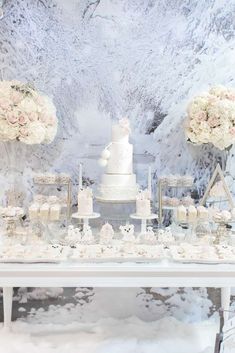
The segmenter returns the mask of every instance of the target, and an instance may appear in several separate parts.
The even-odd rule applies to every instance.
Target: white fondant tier
[[[121,126],[118,124],[116,124],[112,126],[112,142],[115,142],[128,143],[129,137],[129,132]]]
[[[108,160],[107,167],[106,172],[107,170],[107,174],[132,174],[133,172],[133,145],[132,145],[128,143],[112,143],[109,148],[110,153],[110,157]]]
[[[99,189],[99,197],[105,200],[115,201],[122,200],[135,200],[138,190],[138,186],[136,183],[136,175],[134,174],[126,175],[122,175],[104,174],[102,177],[102,182]]]
[[[136,175],[134,174],[125,174],[121,175],[115,174],[103,174],[101,178],[101,184],[103,185],[110,186],[114,186],[127,187],[125,188],[136,186]]]
[[[90,198],[84,199],[78,199],[78,206],[77,210],[78,214],[85,215],[91,215],[93,212],[93,200],[91,196]]]
[[[140,200],[136,200],[136,214],[141,217],[142,216],[146,217],[147,216],[151,215],[151,203],[149,199],[138,199]]]

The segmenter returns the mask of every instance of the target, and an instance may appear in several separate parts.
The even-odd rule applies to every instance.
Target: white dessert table
[[[0,264],[0,287],[3,287],[4,319],[4,326],[9,329],[11,322],[13,287],[80,287],[165,287],[219,287],[222,289],[221,298],[222,308],[228,311],[230,302],[230,288],[235,286],[235,265],[209,264],[180,264],[164,260],[160,263],[77,263],[70,262],[43,264]],[[227,313],[225,310],[225,321],[227,318]]]

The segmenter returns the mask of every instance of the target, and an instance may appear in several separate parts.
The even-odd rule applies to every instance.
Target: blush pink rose
[[[205,111],[200,111],[200,112],[196,114],[196,119],[199,121],[205,121],[207,119],[207,115]]]
[[[28,134],[28,129],[25,127],[21,127],[19,131],[20,135],[24,137],[27,137],[29,133]]]
[[[11,92],[11,97],[12,103],[16,105],[23,99],[22,94],[14,90]]]
[[[38,114],[35,112],[30,112],[28,115],[28,119],[31,121],[35,121],[38,120]]]
[[[25,125],[27,123],[27,119],[24,115],[20,115],[18,119],[19,124],[21,125]]]
[[[230,133],[235,136],[235,127],[233,127],[230,129]]]
[[[11,102],[7,99],[3,97],[0,97],[0,107],[5,110],[10,110],[11,108]]]
[[[12,112],[11,114],[10,112],[6,115],[6,119],[9,124],[16,124],[18,121],[18,116],[17,114]]]
[[[215,127],[219,125],[220,124],[220,120],[218,118],[214,117],[208,119],[208,123],[210,127]]]

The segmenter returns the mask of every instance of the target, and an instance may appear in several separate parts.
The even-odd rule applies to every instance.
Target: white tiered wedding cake
[[[136,176],[133,172],[133,145],[129,143],[129,136],[130,132],[129,119],[124,118],[112,126],[112,142],[103,150],[100,161],[99,161],[102,166],[106,166],[106,173],[102,177],[99,189],[99,194],[98,198],[109,201],[135,201],[138,190],[138,186],[136,182]]]

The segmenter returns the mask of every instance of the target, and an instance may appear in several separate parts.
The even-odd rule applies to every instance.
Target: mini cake
[[[192,196],[187,195],[189,196],[187,196],[182,199],[182,203],[185,207],[189,207],[189,206],[194,204],[194,200],[190,197]]]
[[[40,205],[37,203],[32,203],[34,204],[30,205],[29,210],[29,216],[30,220],[33,220],[38,219],[40,210]]]
[[[114,235],[114,231],[112,225],[107,222],[102,227],[100,231],[100,243],[103,244],[107,244],[111,243]]]
[[[177,221],[180,222],[186,222],[187,217],[187,213],[186,208],[182,205],[180,205],[177,209]]]
[[[52,221],[56,221],[60,219],[61,208],[60,204],[54,204],[50,206],[50,220]]]
[[[89,215],[93,214],[93,204],[92,189],[88,188],[84,188],[84,189],[79,190],[78,195],[78,214],[83,215]]]
[[[37,194],[34,196],[34,202],[41,205],[42,204],[46,202],[47,197],[45,195]]]
[[[142,216],[144,217],[152,215],[151,214],[151,204],[149,192],[148,190],[143,190],[145,191],[141,191],[137,194],[136,201],[136,214],[141,217]]]
[[[142,237],[143,241],[149,244],[153,244],[156,243],[156,237],[154,233],[153,229],[150,225],[148,228],[147,226],[147,230],[146,233],[142,234]]]
[[[198,215],[199,220],[204,220],[204,221],[208,220],[209,216],[209,214],[208,209],[203,206],[199,206],[197,209]]]
[[[193,223],[196,222],[197,218],[197,210],[195,206],[191,205],[190,205],[188,209],[188,221],[189,223]]]
[[[44,204],[40,206],[40,219],[44,221],[47,221],[48,220],[50,208],[48,203],[44,203]]]
[[[94,239],[91,228],[89,225],[84,225],[83,231],[82,242],[86,244],[92,244],[94,241]]]
[[[50,196],[49,196],[47,200],[49,204],[54,204],[58,203],[59,199],[57,196],[52,195]]]
[[[180,200],[178,198],[174,197],[171,198],[170,197],[168,202],[169,206],[175,207],[179,206],[180,202]]]

